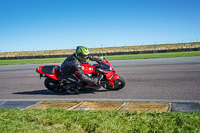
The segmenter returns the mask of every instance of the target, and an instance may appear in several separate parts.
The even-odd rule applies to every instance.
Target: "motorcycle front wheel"
[[[62,93],[66,91],[60,86],[59,81],[49,78],[47,78],[44,80],[44,84],[47,89],[53,92],[58,93]]]
[[[113,91],[119,90],[123,88],[125,85],[125,81],[122,77],[118,76],[120,77],[116,80],[112,82],[114,82],[114,87],[111,86],[110,83],[106,83],[103,87],[108,90]]]

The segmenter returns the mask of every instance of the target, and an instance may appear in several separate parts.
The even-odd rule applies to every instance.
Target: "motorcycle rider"
[[[81,64],[90,60],[94,61],[99,62],[102,60],[97,58],[96,58],[91,55],[89,55],[89,49],[86,47],[82,46],[78,46],[76,49],[75,53],[67,57],[65,60],[61,65],[60,71],[61,71],[64,77],[67,81],[69,81],[74,84],[73,88],[77,89],[77,85],[81,86],[80,81],[81,80],[83,82],[92,82],[96,84],[98,84],[98,78],[90,77],[86,75],[83,73]],[[74,74],[75,70],[79,76],[80,80],[78,79],[77,78]]]

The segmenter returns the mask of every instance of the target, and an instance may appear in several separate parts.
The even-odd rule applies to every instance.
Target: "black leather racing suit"
[[[80,80],[84,82],[88,82],[88,81],[90,82],[97,83],[98,79],[96,78],[89,77],[83,73],[81,65],[82,64],[81,61],[80,61],[76,58],[75,54],[72,55],[66,58],[64,62],[61,65],[61,69],[60,69],[64,77],[65,78],[67,79],[69,77],[73,77],[73,79],[75,79],[74,72],[76,71],[80,77]],[[90,55],[88,56],[89,60],[90,60],[98,62],[101,61],[101,60]]]

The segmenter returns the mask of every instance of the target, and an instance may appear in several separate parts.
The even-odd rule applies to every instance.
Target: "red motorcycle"
[[[98,85],[95,84],[90,82],[86,82],[82,83],[81,87],[79,87],[79,90],[95,89],[98,89],[102,87],[108,90],[113,90],[111,91],[123,89],[122,88],[125,86],[125,80],[117,74],[110,62],[108,62],[104,57],[102,58],[106,60],[105,61],[103,60],[97,64],[92,65],[88,63],[83,63],[82,65],[82,69],[84,73],[90,77],[99,77],[99,81],[100,81]],[[44,79],[44,84],[47,89],[56,93],[61,93],[67,91],[71,93],[73,93],[75,88],[76,88],[76,85],[73,85],[66,87],[67,84],[71,84],[71,82],[69,82],[64,79],[63,79],[62,75],[60,71],[60,66],[58,65],[49,65],[47,66],[41,66],[36,69],[36,73],[37,71],[40,75],[40,79],[42,77],[46,77],[45,81]],[[77,78],[79,78],[79,76],[76,72],[74,73]]]

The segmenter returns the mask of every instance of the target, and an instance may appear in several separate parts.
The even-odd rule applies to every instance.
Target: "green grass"
[[[137,132],[138,133],[164,132],[171,133],[192,133],[196,133],[200,132],[200,112],[192,112],[188,113],[184,112],[180,112],[148,113],[137,114],[136,112],[114,111],[69,111],[62,109],[49,109],[45,110],[31,109],[27,110],[13,109],[10,110],[0,109],[0,132],[5,133],[17,132],[30,133],[48,133],[57,132],[64,133],[62,132],[79,133],[95,132],[98,133],[106,133],[115,132],[126,133],[128,132],[133,133]]]
[[[24,64],[33,64],[48,63],[56,63],[63,62],[65,58],[41,58],[37,59],[21,59],[7,60],[0,60],[0,65],[9,65]]]
[[[200,56],[200,51],[192,51],[190,52],[177,52],[161,53],[144,54],[137,54],[121,55],[106,56],[104,57],[108,60],[121,60],[138,59],[143,59],[158,58],[162,58],[179,57],[187,57],[196,56]],[[0,60],[0,65],[8,65],[25,64],[32,64],[49,63],[59,63],[63,62],[65,58],[42,58],[38,59],[23,59],[7,60]]]
[[[160,58],[165,58],[180,57],[189,57],[196,56],[200,56],[200,51],[193,51],[191,52],[174,52],[164,53],[160,53],[144,54],[138,54],[122,55],[116,55],[110,56],[106,56],[105,55],[106,59],[111,60],[121,60],[136,59],[145,59]]]

